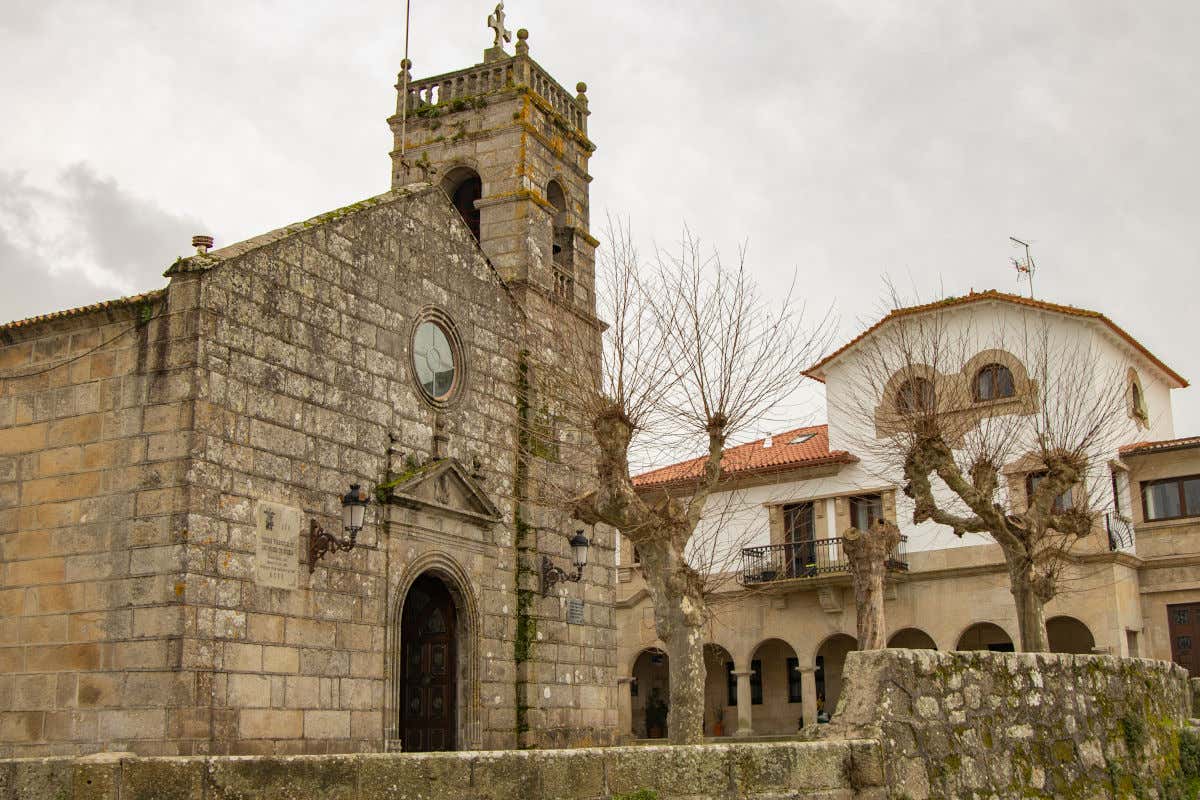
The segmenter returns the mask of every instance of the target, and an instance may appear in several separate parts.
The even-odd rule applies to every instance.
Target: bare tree
[[[732,494],[715,498],[727,482],[721,463],[729,441],[757,428],[778,403],[793,392],[823,342],[824,322],[811,331],[804,324],[802,307],[788,294],[772,302],[759,295],[742,254],[732,267],[704,251],[699,240],[686,231],[677,253],[659,253],[648,265],[640,262],[628,228],[610,223],[607,249],[601,252],[597,268],[598,315],[608,323],[602,354],[580,351],[574,365],[569,360],[557,369],[558,390],[574,407],[568,415],[588,426],[575,440],[595,448],[595,469],[576,477],[577,491],[566,505],[578,520],[614,527],[638,549],[648,593],[654,605],[656,630],[668,653],[670,690],[669,735],[673,743],[695,743],[703,738],[705,671],[703,653],[710,592],[730,574],[722,566],[736,549],[711,520],[737,505]],[[640,494],[633,480],[646,453],[663,454],[703,453],[668,491]],[[599,358],[599,383],[585,364]],[[707,513],[701,537],[696,536]]]
[[[892,320],[861,342],[847,358],[845,385],[829,403],[840,405],[843,433],[882,475],[903,475],[904,494],[913,501],[913,523],[931,521],[948,527],[958,537],[977,532],[991,537],[1003,552],[1016,608],[1021,650],[1047,650],[1044,605],[1061,589],[1076,546],[1099,529],[1098,521],[1107,505],[1108,463],[1125,422],[1125,379],[1114,370],[1106,370],[1090,340],[1050,326],[1038,312],[1030,309],[1022,323],[981,331],[971,324],[972,309],[932,303],[917,309],[905,306],[891,290]]]

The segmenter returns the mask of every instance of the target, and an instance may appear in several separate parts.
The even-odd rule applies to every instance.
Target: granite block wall
[[[615,797],[653,797],[659,800],[879,800],[886,797],[877,743],[862,741],[815,743],[730,744],[681,747],[648,747],[412,755],[254,757],[54,759],[0,762],[0,798],[20,797],[24,800],[189,800],[245,800],[316,797],[340,800],[604,800]]]
[[[543,600],[532,567],[518,580],[517,509],[518,401],[525,313],[487,261],[443,193],[426,186],[382,196],[342,211],[176,263],[168,288],[142,303],[13,330],[0,354],[19,374],[0,374],[0,518],[7,617],[0,625],[0,755],[130,750],[143,754],[336,752],[399,749],[397,624],[407,585],[430,569],[457,591],[464,624],[454,747],[514,747],[536,725],[528,745],[605,743],[612,738],[612,552],[599,537],[583,582]],[[373,490],[418,466],[453,463],[455,484],[419,510],[385,490],[377,495],[355,550],[327,554],[310,572],[306,547],[312,522],[341,534],[339,500],[353,481]],[[440,408],[423,401],[413,373],[410,345],[414,326],[435,307],[461,339],[463,383],[457,398]],[[536,564],[539,544],[562,556],[570,530],[561,513],[526,501],[527,563]],[[263,579],[263,509],[290,519],[290,563],[271,579]],[[530,598],[531,641],[517,648],[520,590]],[[565,594],[585,600],[585,618],[568,623]]]
[[[1085,655],[889,650],[851,652],[846,662],[843,691],[832,725],[822,726],[822,737],[872,736],[880,740],[888,780],[908,798],[1076,798],[1156,796],[1177,777],[1179,765],[1178,732],[1190,713],[1191,700],[1186,670],[1169,662]]]
[[[596,242],[588,234],[586,98],[572,98],[528,58],[525,52],[507,62],[519,80],[501,80],[487,99],[462,97],[413,124],[421,146],[395,165],[392,192],[252,239],[180,259],[166,272],[170,285],[142,301],[59,315],[0,331],[0,507],[4,577],[0,636],[0,755],[131,750],[141,754],[350,752],[402,748],[399,623],[407,590],[422,572],[446,582],[461,618],[452,726],[454,748],[604,744],[615,740],[616,715],[613,533],[591,529],[591,559],[581,579],[543,598],[538,574],[542,555],[570,567],[566,542],[574,527],[561,502],[562,476],[592,469],[585,424],[561,418],[547,374],[579,365],[563,355],[577,341],[596,347],[592,264]],[[414,377],[412,339],[421,320],[437,317],[460,346],[459,391],[443,403],[426,398]],[[341,534],[339,500],[353,482],[379,491],[356,547],[310,564],[306,547],[317,527]],[[482,236],[477,242],[439,183],[447,172],[467,165],[483,178]],[[542,442],[528,441],[531,414],[551,422]],[[425,486],[399,480],[426,471],[439,485]],[[556,436],[573,430],[571,457],[559,450]]]
[[[184,708],[194,704],[198,688],[193,675],[178,671],[185,614],[178,578],[182,559],[180,524],[187,494],[187,471],[194,411],[191,395],[196,329],[195,282],[182,281],[173,296],[160,292],[4,326],[0,336],[0,755],[88,752],[101,740],[119,749],[137,748],[155,754]]]

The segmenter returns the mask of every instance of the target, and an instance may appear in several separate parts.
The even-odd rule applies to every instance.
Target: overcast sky
[[[682,222],[727,251],[746,240],[757,276],[771,290],[799,272],[803,293],[814,308],[836,307],[842,340],[879,315],[883,274],[924,297],[990,288],[1018,291],[1009,234],[1034,241],[1037,297],[1104,311],[1188,379],[1200,380],[1197,223],[1200,218],[1200,101],[1200,4],[1190,0],[1039,2],[850,2],[575,2],[571,0],[509,0],[509,27],[530,29],[531,54],[568,88],[587,80],[592,113],[589,132],[599,148],[591,162],[593,230],[609,212],[628,217],[646,245],[676,241]],[[403,2],[75,2],[0,0],[0,287],[0,318],[16,318],[162,286],[161,273],[199,232],[226,244],[387,190],[395,77],[403,50]],[[487,1],[412,0],[411,55],[417,77],[474,64],[490,41]],[[1200,433],[1200,388],[1174,392],[1177,434]]]

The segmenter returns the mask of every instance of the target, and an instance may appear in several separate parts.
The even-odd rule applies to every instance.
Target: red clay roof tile
[[[828,425],[818,425],[793,429],[772,436],[772,446],[764,447],[766,438],[728,448],[725,452],[722,463],[723,477],[728,478],[828,464],[857,462],[857,458],[845,451],[833,451],[829,450]],[[636,489],[659,488],[687,483],[695,480],[703,474],[704,457],[699,457],[650,471],[634,477],[633,482]]]
[[[1163,451],[1200,447],[1200,436],[1193,436],[1168,440],[1152,441],[1143,441],[1122,446],[1119,450],[1121,455],[1140,455]]]

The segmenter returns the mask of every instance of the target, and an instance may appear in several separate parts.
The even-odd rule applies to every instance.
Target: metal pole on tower
[[[403,168],[407,141],[406,131],[407,109],[409,104],[408,87],[411,65],[409,58],[409,36],[411,0],[406,0],[406,5],[404,43],[404,54],[402,62],[401,79],[402,84],[401,95],[401,111],[402,125],[400,149],[400,160]]]

